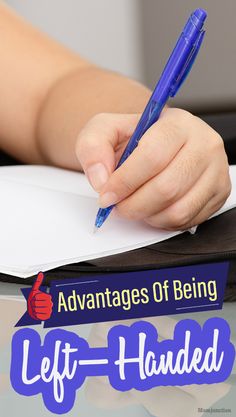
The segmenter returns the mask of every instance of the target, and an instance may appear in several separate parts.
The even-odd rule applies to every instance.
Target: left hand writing
[[[172,230],[189,228],[202,222],[208,218],[222,206],[230,193],[231,187],[227,158],[222,139],[213,129],[200,119],[183,110],[167,108],[163,111],[160,118],[142,137],[137,147],[120,168],[114,171],[116,165],[139,119],[140,115],[101,114],[92,118],[83,129],[78,137],[76,150],[79,161],[92,186],[100,193],[99,206],[105,207],[115,204],[118,211],[121,215],[129,219],[142,220],[155,227]]]

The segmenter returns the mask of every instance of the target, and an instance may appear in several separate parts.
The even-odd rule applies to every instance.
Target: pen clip
[[[170,97],[174,97],[178,91],[185,80],[190,71],[195,60],[197,56],[203,40],[205,33],[205,31],[201,31],[197,40],[193,47],[184,67],[183,68],[170,92]]]

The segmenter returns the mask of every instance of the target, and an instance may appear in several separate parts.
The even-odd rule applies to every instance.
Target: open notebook
[[[40,270],[44,271],[67,264],[119,253],[138,248],[170,238],[181,232],[172,232],[156,230],[141,222],[129,221],[118,217],[114,210],[99,232],[93,235],[93,229],[97,208],[97,195],[91,188],[83,174],[50,167],[36,166],[13,166],[0,168],[0,188],[1,192],[0,215],[0,272],[24,278],[34,275]],[[217,214],[236,206],[236,166],[231,168],[231,175],[233,190],[225,205]]]

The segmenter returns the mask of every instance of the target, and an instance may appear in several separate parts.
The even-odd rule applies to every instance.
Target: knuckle
[[[225,188],[225,196],[227,199],[230,195],[232,190],[232,184],[230,180],[226,182],[228,183],[227,184]]]
[[[112,189],[114,189],[118,188],[118,194],[120,194],[123,196],[129,195],[130,194],[134,191],[135,187],[135,185],[128,176],[129,175],[124,175],[124,173],[119,173],[117,170],[117,175],[114,174],[113,181],[114,179],[114,183],[112,185]]]
[[[123,202],[120,203],[116,205],[117,210],[120,215],[125,218],[131,220],[135,220],[137,217],[137,212],[132,208],[131,204],[129,204],[123,201]]]
[[[175,229],[181,229],[183,228],[190,222],[191,218],[190,214],[188,209],[183,209],[175,208],[173,207],[169,212],[169,226]]]
[[[178,125],[187,124],[191,122],[195,119],[195,116],[186,110],[177,108],[176,107],[173,111],[172,118],[173,124]]]
[[[171,119],[168,121],[166,120],[161,122],[163,123],[161,125],[162,134],[165,138],[165,140],[169,140],[171,141],[180,135],[180,124],[178,120]]]
[[[223,148],[224,148],[224,143],[222,137],[218,133],[214,131],[214,135],[215,139],[214,140],[217,146]]]
[[[194,172],[198,171],[199,167],[198,169],[199,162],[202,156],[201,152],[194,151],[189,150],[188,153],[187,157],[183,158],[182,159],[179,163],[176,169],[176,176],[177,178],[177,174],[182,182],[183,182],[187,179],[185,178],[190,178],[192,177]]]
[[[213,152],[223,152],[225,153],[224,143],[222,138],[217,132],[213,131],[213,133],[211,143],[211,148]]]
[[[77,140],[75,146],[75,150],[78,155],[88,152],[88,147],[91,146],[95,146],[96,144],[93,137],[94,135],[91,136],[90,133],[99,128],[99,126],[103,126],[107,122],[109,115],[110,114],[102,113],[98,113],[91,118],[81,130],[77,138]]]
[[[34,298],[37,299],[42,296],[45,296],[43,295],[46,294],[41,291],[37,291]]]
[[[98,123],[96,122],[100,123],[104,121],[109,115],[109,113],[101,112],[96,114],[91,118],[91,123]]]
[[[158,223],[159,222],[155,220],[155,216],[150,216],[152,217],[147,217],[144,219],[145,223],[146,223],[151,226],[154,227],[158,227],[156,228],[160,227]]]
[[[138,146],[139,149],[142,154],[143,160],[144,158],[145,163],[153,165],[154,164],[158,157],[158,143],[156,139],[156,137],[152,136],[153,137],[141,139]]]
[[[223,196],[225,199],[229,197],[230,193],[231,193],[232,187],[231,181],[229,173],[228,164],[227,167],[223,172],[222,171],[218,177],[217,186],[217,190],[218,194]]]
[[[231,191],[232,187],[232,185],[230,176],[229,167],[227,163],[227,165],[224,173],[225,174],[221,176],[224,178],[224,188],[230,191]]]
[[[161,200],[166,203],[170,203],[174,201],[178,193],[178,188],[177,184],[173,181],[158,181],[155,188],[156,188],[156,192],[160,197]]]
[[[163,129],[170,137],[174,137],[180,133],[183,133],[183,128],[184,126],[185,131],[187,126],[191,126],[195,119],[197,120],[197,117],[185,110],[177,108],[172,108],[174,109],[168,109],[168,116],[164,119],[162,119],[162,123]]]
[[[78,137],[75,145],[75,152],[77,156],[79,156],[85,152],[86,150],[86,146],[87,148],[86,144],[85,137],[83,134],[83,132],[81,132]]]
[[[219,194],[221,194],[223,199],[224,199],[224,201],[230,196],[232,189],[232,185],[230,180],[229,178],[227,179],[222,183],[220,188],[219,190]]]

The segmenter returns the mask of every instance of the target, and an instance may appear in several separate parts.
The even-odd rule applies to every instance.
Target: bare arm
[[[0,85],[0,148],[23,161],[30,163],[48,163],[75,169],[81,169],[74,151],[76,139],[81,129],[91,116],[101,112],[140,112],[145,104],[149,95],[149,91],[139,84],[117,74],[98,68],[76,54],[39,32],[4,5],[0,4],[0,66],[1,70]]]

